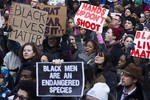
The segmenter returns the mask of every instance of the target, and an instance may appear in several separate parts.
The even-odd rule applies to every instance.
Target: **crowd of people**
[[[85,1],[79,0],[59,0],[53,4],[53,0],[0,0],[0,5],[1,19],[2,24],[0,26],[0,93],[0,100],[56,100],[150,100],[150,61],[149,59],[130,56],[130,51],[134,49],[134,39],[137,31],[141,31],[150,32],[150,10],[147,3],[142,0],[89,0]],[[66,30],[65,34],[61,37],[57,37],[53,34],[49,35],[46,35],[43,41],[43,44],[39,46],[32,42],[28,42],[22,45],[22,44],[16,41],[8,39],[8,35],[13,29],[8,21],[12,2],[17,2],[26,4],[30,6],[35,9],[38,4],[52,5],[59,6],[67,6],[67,15]],[[36,62],[53,62],[58,63],[64,62],[72,62],[79,61],[84,62],[85,83],[84,92],[83,96],[79,97],[36,97]],[[101,7],[108,9],[109,11],[103,27],[102,33],[92,31],[76,25],[74,21],[74,17],[79,7],[82,2]],[[112,17],[112,13],[118,13]]]

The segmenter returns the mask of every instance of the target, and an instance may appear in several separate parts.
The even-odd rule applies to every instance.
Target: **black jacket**
[[[127,96],[125,100],[144,100],[142,89],[140,85],[141,84],[138,84],[135,91],[131,93],[131,94]],[[123,92],[123,89],[124,87],[120,85],[117,87],[117,100],[120,100]]]

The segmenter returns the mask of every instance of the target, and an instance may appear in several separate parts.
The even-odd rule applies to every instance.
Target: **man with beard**
[[[127,65],[125,69],[123,70],[121,78],[121,83],[117,88],[117,100],[144,100],[141,86],[140,85],[139,81],[142,75],[142,69],[140,67],[135,65],[136,64],[130,63],[131,64]]]

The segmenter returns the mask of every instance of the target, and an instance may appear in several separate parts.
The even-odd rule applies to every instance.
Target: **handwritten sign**
[[[42,5],[38,5],[38,9],[45,11],[49,12],[48,13],[48,17],[47,19],[46,28],[45,35],[51,35],[51,34],[56,36],[59,37],[61,37],[64,33],[65,35],[66,29],[66,24],[67,12],[67,8],[64,6],[54,6]]]
[[[38,62],[36,66],[37,80],[37,96],[41,96],[58,97],[81,97],[83,95],[84,83],[84,72],[83,63],[81,62],[65,62],[60,65],[56,65],[50,62],[48,63],[42,63]]]
[[[134,56],[142,58],[146,58],[150,59],[150,32],[141,31],[137,31],[135,37],[134,42],[136,45],[135,46],[135,50],[131,50],[130,55],[133,56]]]
[[[101,7],[90,5],[91,4],[82,3],[75,16],[75,23],[80,26],[84,28],[92,30],[98,32],[102,33],[102,31],[103,25],[107,16],[109,10],[106,9]]]
[[[48,14],[47,12],[32,8],[28,5],[23,4],[19,3],[14,3],[14,1],[11,7],[11,10],[9,19],[9,23],[12,27],[13,31],[10,33],[9,34],[9,39],[17,41],[24,44],[24,43],[29,42],[34,42],[38,45],[41,45],[43,41],[43,37],[45,32],[47,16]]]

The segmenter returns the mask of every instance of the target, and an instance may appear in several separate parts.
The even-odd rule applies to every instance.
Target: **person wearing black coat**
[[[138,66],[137,66],[133,63],[129,63],[131,64],[127,65],[125,69],[123,70],[121,78],[121,83],[117,88],[117,100],[144,100],[143,93],[141,86],[139,82],[140,79],[142,75],[142,68]]]

